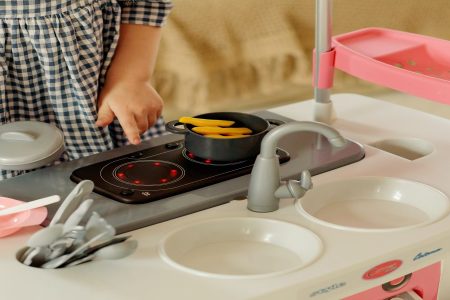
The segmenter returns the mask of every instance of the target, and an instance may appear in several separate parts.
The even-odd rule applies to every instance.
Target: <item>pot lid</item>
[[[9,170],[26,170],[40,167],[52,162],[60,156],[64,149],[64,142],[63,133],[53,125],[42,122],[34,121],[19,121],[0,125],[0,169]]]

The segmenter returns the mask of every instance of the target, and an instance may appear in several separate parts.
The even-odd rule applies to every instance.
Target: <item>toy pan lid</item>
[[[64,140],[63,133],[53,125],[42,122],[34,121],[19,121],[0,125],[0,169],[7,170],[27,170],[36,168],[47,165],[55,160],[61,155],[64,150]]]

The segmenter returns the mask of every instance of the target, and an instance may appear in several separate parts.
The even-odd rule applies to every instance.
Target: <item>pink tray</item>
[[[20,230],[21,228],[29,226],[38,225],[42,223],[45,219],[47,215],[47,207],[40,207],[31,210],[23,211],[18,213],[0,217],[0,238],[13,234]],[[23,201],[13,199],[0,196],[0,209],[14,206],[23,203]]]
[[[334,67],[359,78],[384,86],[421,97],[445,103],[450,103],[450,41],[394,30],[379,28],[367,28],[337,36],[333,38],[333,50],[321,55],[321,60],[329,66],[321,66],[321,73],[326,77],[332,76],[332,72],[326,70],[327,67]],[[318,82],[322,82],[322,86],[330,85],[331,78],[320,78]]]

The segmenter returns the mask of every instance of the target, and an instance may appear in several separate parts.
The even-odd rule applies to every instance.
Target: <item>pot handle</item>
[[[185,134],[189,132],[190,131],[186,128],[179,128],[175,126],[182,124],[184,124],[177,120],[173,120],[173,121],[168,122],[165,124],[166,130],[172,133],[179,134]]]
[[[267,122],[268,120],[270,127],[269,125],[269,130],[271,130],[275,128],[277,126],[279,126],[285,124],[285,122],[280,120],[274,119],[266,119]]]

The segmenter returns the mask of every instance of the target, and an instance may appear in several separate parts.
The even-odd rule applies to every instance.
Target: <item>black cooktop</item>
[[[180,141],[168,143],[97,163],[80,168],[72,172],[71,179],[75,182],[86,180],[92,180],[95,185],[95,192],[124,203],[133,204],[146,203],[210,185],[247,174],[251,172],[255,159],[233,162],[218,162],[207,159],[198,158],[184,148],[184,142]],[[278,148],[277,152],[281,163],[288,162],[291,156],[285,151]]]

